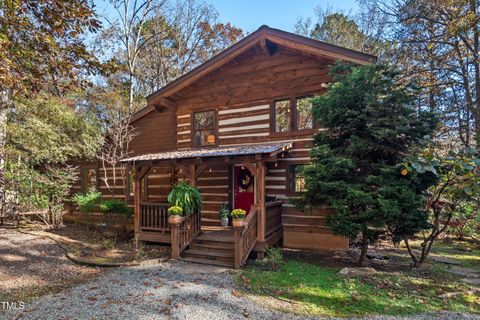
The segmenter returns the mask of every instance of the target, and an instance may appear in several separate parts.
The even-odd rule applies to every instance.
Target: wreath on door
[[[239,173],[238,178],[238,184],[241,188],[245,190],[249,188],[252,185],[253,181],[253,176],[251,172],[246,169],[242,169]]]

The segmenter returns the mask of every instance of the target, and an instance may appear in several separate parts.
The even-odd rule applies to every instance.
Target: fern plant
[[[167,198],[168,202],[173,206],[180,206],[183,210],[183,214],[187,216],[195,212],[201,212],[202,208],[202,199],[201,194],[198,188],[190,186],[190,185],[184,182],[178,182],[172,189]]]

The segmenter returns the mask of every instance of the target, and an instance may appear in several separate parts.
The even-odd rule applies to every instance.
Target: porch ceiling
[[[188,159],[212,157],[235,156],[253,155],[258,154],[273,156],[281,152],[288,150],[292,148],[292,142],[282,143],[255,144],[249,145],[243,145],[220,147],[204,148],[200,148],[177,151],[172,151],[157,153],[153,153],[141,155],[123,159],[121,162],[139,162],[146,161],[165,160]]]

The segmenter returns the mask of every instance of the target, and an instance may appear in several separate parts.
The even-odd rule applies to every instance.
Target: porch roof
[[[212,157],[233,156],[263,154],[267,154],[273,156],[281,152],[288,150],[292,148],[292,142],[283,142],[281,143],[272,143],[258,144],[242,145],[218,147],[206,148],[199,148],[183,150],[162,152],[160,153],[151,153],[122,159],[121,162],[137,162],[146,161],[165,160],[186,159]]]

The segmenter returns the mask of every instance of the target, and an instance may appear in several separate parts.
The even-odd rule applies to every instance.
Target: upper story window
[[[194,146],[208,146],[215,145],[215,111],[206,111],[202,112],[195,112],[193,118],[193,138]]]
[[[312,109],[313,111],[312,97],[303,97],[296,99],[296,129],[298,130],[313,129],[313,120]]]
[[[287,132],[295,130],[305,130],[313,128],[312,101],[312,97],[297,97],[295,98],[285,99],[279,100],[275,100],[273,105],[274,121],[274,132]]]
[[[285,132],[290,131],[291,127],[291,106],[290,99],[285,100],[276,100],[274,103],[275,125],[275,132]]]

